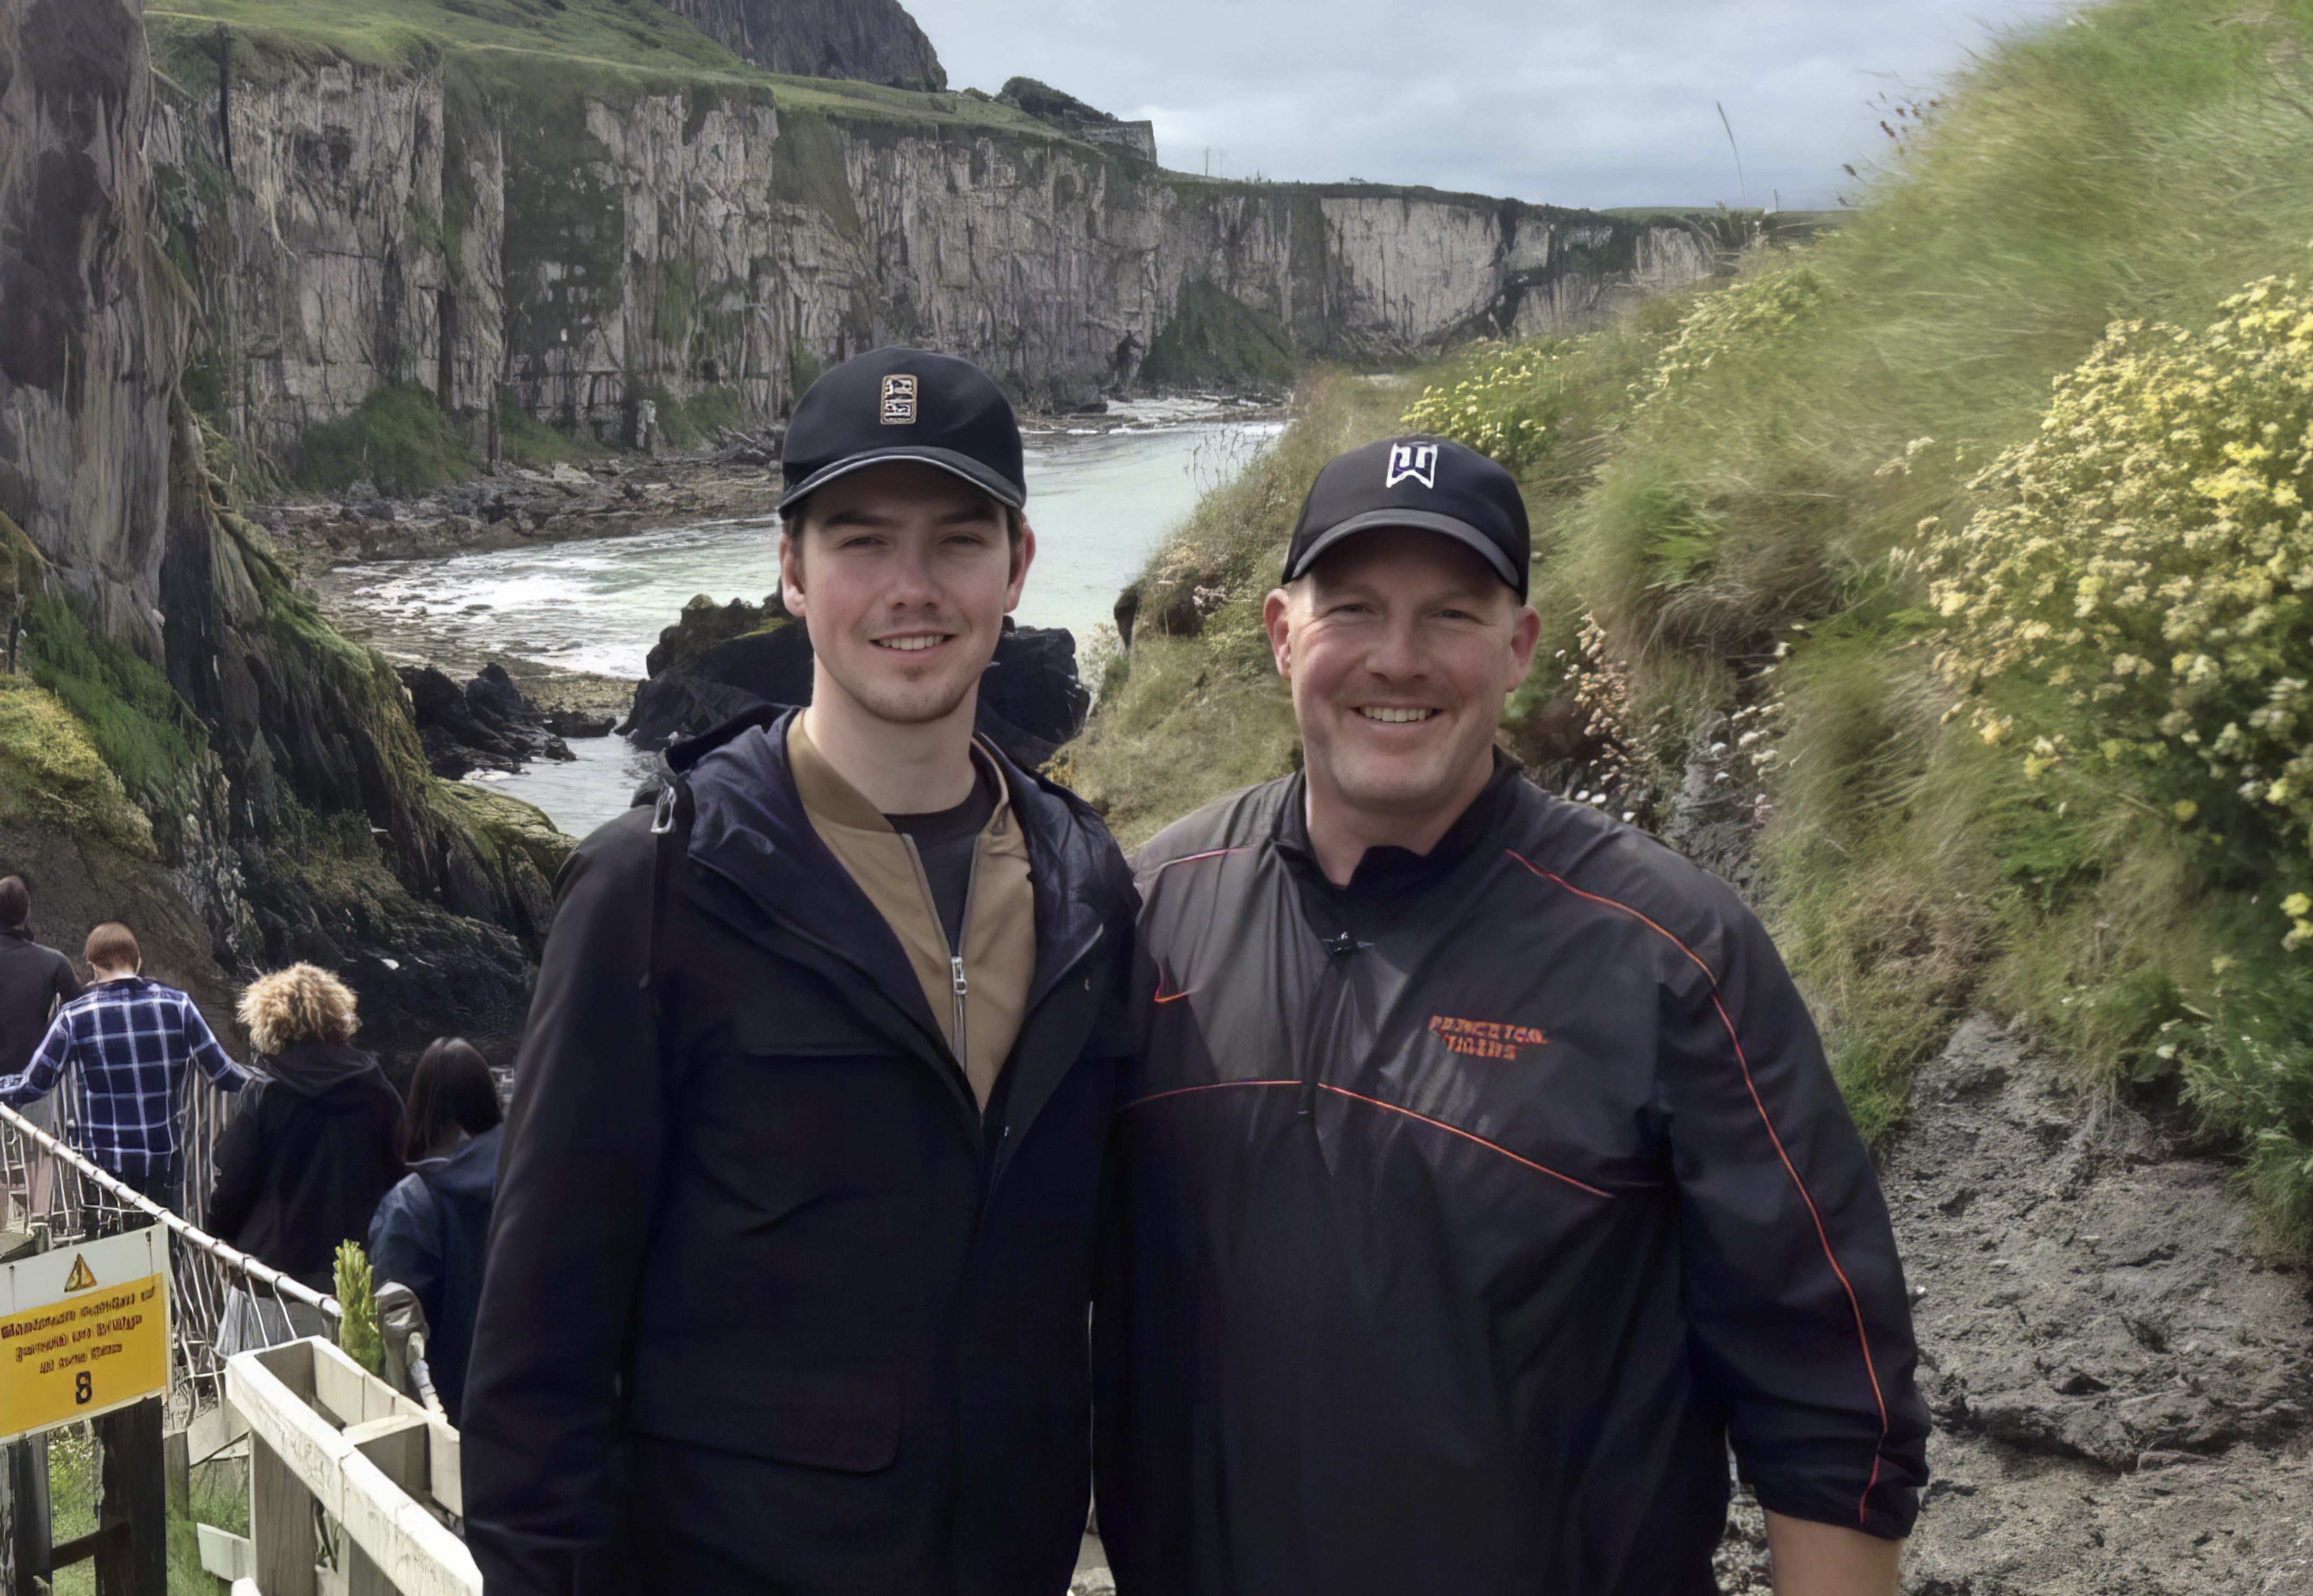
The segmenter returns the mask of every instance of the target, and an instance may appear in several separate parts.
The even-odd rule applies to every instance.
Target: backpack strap
[[[686,775],[670,769],[655,802],[651,827],[654,846],[648,942],[644,981],[664,1041],[670,970],[663,947],[668,915],[667,904],[677,864],[687,846],[694,809]]]

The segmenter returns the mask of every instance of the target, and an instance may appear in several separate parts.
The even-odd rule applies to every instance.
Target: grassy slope
[[[1901,1119],[1907,1070],[1972,1003],[2027,1016],[2097,1080],[2168,1088],[2185,1066],[2221,1128],[2239,1134],[2267,1216],[2303,1239],[2313,1196],[2313,985],[2279,949],[2256,881],[2213,874],[2125,794],[2025,779],[2016,759],[1942,721],[1955,697],[1928,669],[1934,619],[1899,560],[1931,515],[1959,525],[1976,504],[1969,478],[2036,427],[2054,377],[2081,360],[2111,320],[2145,316],[2199,328],[2243,281],[2303,267],[2313,229],[2313,4],[2241,7],[2229,0],[2114,0],[2069,24],[2001,44],[1953,84],[1934,128],[1892,160],[1860,216],[1799,255],[1766,259],[1730,290],[1650,309],[1637,323],[1580,339],[1471,355],[1438,380],[1473,384],[1438,423],[1503,447],[1503,422],[1539,418],[1545,444],[1513,451],[1540,529],[1536,593],[1552,653],[1594,613],[1631,683],[1623,718],[1640,785],[1667,791],[1706,715],[1745,710],[1775,755],[1757,775],[1775,805],[1763,843],[1778,933],[1816,1004],[1859,1122],[1877,1135]],[[1138,651],[1071,760],[1129,842],[1227,785],[1287,767],[1277,695],[1236,610],[1259,595],[1236,587],[1205,636]],[[1339,406],[1333,383],[1272,462],[1209,504],[1156,564],[1264,571],[1309,473],[1333,449],[1394,428],[1393,406]],[[1553,666],[1514,706],[1513,723],[1561,688]]]
[[[148,27],[175,49],[205,48],[219,23],[321,57],[336,55],[374,65],[398,64],[430,48],[462,55],[485,75],[529,80],[543,69],[565,83],[611,75],[746,89],[770,87],[780,107],[873,120],[998,128],[1046,139],[1060,139],[1057,130],[983,96],[967,92],[924,93],[855,82],[795,77],[761,71],[652,0],[568,0],[558,6],[538,0],[169,0],[146,9]]]

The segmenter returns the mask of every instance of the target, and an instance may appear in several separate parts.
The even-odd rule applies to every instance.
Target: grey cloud
[[[1750,201],[1763,204],[1778,189],[1786,206],[1828,204],[1846,181],[1841,165],[1876,160],[1886,145],[1869,101],[1883,90],[1929,87],[1999,29],[2045,22],[2066,0],[909,0],[956,83],[993,91],[1016,73],[1041,78],[1118,114],[1153,119],[1166,165],[1201,171],[1209,146],[1228,175],[1420,183],[1569,205],[1704,204],[1739,197],[1735,162],[1712,104],[1723,102],[1739,141]]]

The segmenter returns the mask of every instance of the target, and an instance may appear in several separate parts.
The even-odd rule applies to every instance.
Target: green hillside
[[[1227,785],[1286,768],[1290,722],[1256,632],[1258,604],[1309,473],[1335,449],[1412,425],[1465,437],[1519,471],[1535,516],[1544,659],[1504,728],[1531,761],[1659,825],[1700,740],[1766,818],[1758,846],[1770,914],[1816,1004],[1859,1122],[1878,1136],[1902,1119],[1907,1073],[1972,1006],[2024,1017],[2106,1088],[2185,1099],[2242,1156],[2246,1179],[2280,1234],[2313,1238],[2313,762],[2299,728],[2313,666],[2313,297],[2282,282],[2224,304],[2260,278],[2313,276],[2313,3],[2115,0],[1988,50],[1871,181],[1864,206],[1837,233],[1754,260],[1737,280],[1588,337],[1474,350],[1413,390],[1328,379],[1279,451],[1204,506],[1142,583],[1226,589],[1197,636],[1148,638],[1121,666],[1071,767],[1130,840]]]
[[[609,77],[677,79],[687,84],[772,90],[782,109],[817,110],[862,119],[994,127],[1047,139],[1062,136],[1049,126],[977,92],[921,92],[855,82],[794,77],[759,69],[653,0],[170,0],[145,11],[148,31],[163,70],[198,57],[213,62],[218,27],[261,41],[269,52],[389,66],[433,51],[457,56],[484,82],[543,85],[564,91]]]

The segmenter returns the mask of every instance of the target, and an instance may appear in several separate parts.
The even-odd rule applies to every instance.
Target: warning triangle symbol
[[[75,1292],[94,1288],[99,1284],[83,1257],[76,1255],[74,1263],[66,1281],[64,1289],[68,1292]]]

